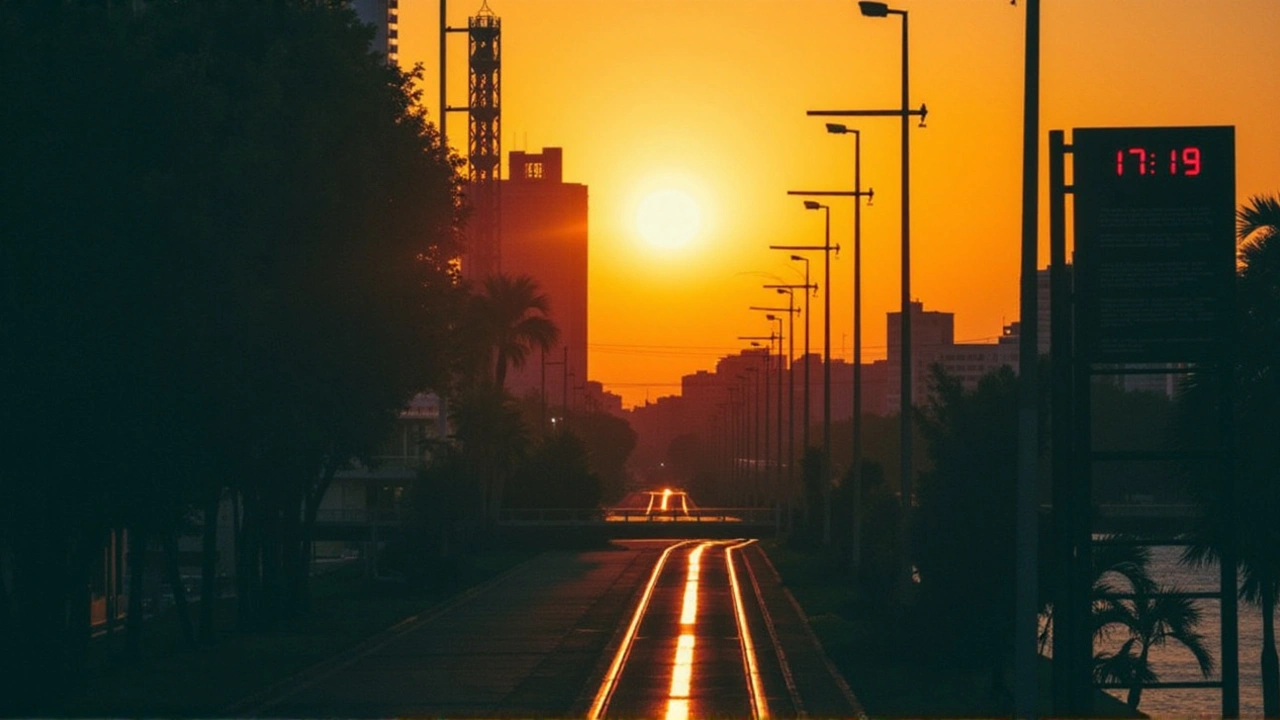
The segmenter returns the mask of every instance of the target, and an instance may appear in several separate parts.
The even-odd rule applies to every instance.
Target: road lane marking
[[[680,623],[681,633],[678,638],[672,673],[672,677],[665,720],[688,720],[695,639],[693,631],[696,620],[701,557],[706,548],[716,543],[702,542],[689,555]]]
[[[768,702],[763,688],[753,642],[747,620],[740,587],[733,562],[732,552],[756,541],[749,540],[725,547],[725,555],[734,607],[750,694],[753,716],[757,720],[766,720],[769,716]]]
[[[652,573],[613,660],[586,715],[587,720],[597,720],[602,716],[619,678],[624,664],[633,644],[636,633],[645,613],[655,585],[670,554],[678,548],[688,544],[693,541],[682,541],[666,548],[656,562]]]
[[[748,577],[750,581],[776,656],[778,660],[780,670],[798,718],[802,720],[808,717],[780,640],[770,612],[764,600],[761,588],[751,564],[744,553],[743,558]]]

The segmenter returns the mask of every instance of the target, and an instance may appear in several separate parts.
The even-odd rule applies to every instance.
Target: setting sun
[[[697,236],[702,227],[702,211],[694,199],[684,191],[673,189],[663,189],[649,193],[639,204],[635,213],[635,227],[640,236],[650,245],[659,248],[677,248],[684,247]]]

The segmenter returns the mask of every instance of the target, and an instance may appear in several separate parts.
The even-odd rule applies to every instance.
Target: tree
[[[209,507],[227,486],[243,507],[240,579],[245,626],[262,625],[296,609],[305,581],[305,513],[329,463],[365,448],[414,391],[441,382],[444,311],[434,298],[456,283],[449,261],[458,254],[459,166],[417,103],[413,73],[402,73],[368,51],[369,32],[342,3],[289,0],[272,3],[204,3],[181,0],[167,3],[5,3],[0,11],[0,149],[3,153],[0,261],[0,393],[0,420],[11,432],[0,480],[0,558],[11,558],[13,583],[5,582],[0,672],[24,690],[75,677],[88,636],[87,573],[107,528],[129,528],[136,583],[141,583],[148,536],[164,543],[194,503]]]
[[[1109,640],[1114,632],[1121,631],[1129,636],[1115,652],[1100,651],[1094,658],[1094,679],[1099,682],[1121,682],[1129,686],[1127,705],[1136,711],[1140,702],[1143,686],[1159,679],[1149,663],[1149,651],[1172,640],[1182,645],[1192,653],[1204,677],[1208,677],[1214,669],[1214,661],[1202,635],[1195,630],[1202,617],[1194,600],[1178,595],[1178,587],[1161,587],[1149,576],[1150,550],[1146,547],[1123,544],[1099,543],[1093,547],[1094,570],[1092,623],[1094,638]]]
[[[1280,525],[1274,521],[1280,511],[1280,446],[1275,437],[1275,408],[1280,407],[1280,196],[1256,196],[1237,212],[1238,257],[1236,366],[1234,370],[1235,428],[1235,503],[1229,514],[1222,506],[1214,475],[1193,467],[1190,476],[1194,491],[1203,511],[1183,560],[1196,565],[1218,561],[1224,542],[1234,542],[1242,575],[1241,598],[1261,608],[1263,632],[1261,662],[1264,714],[1267,718],[1280,718],[1280,662],[1277,657],[1274,617],[1280,584]],[[1179,399],[1180,411],[1179,438],[1189,447],[1203,446],[1203,417],[1212,417],[1219,395],[1208,377],[1193,376]]]
[[[547,316],[550,311],[550,300],[539,289],[533,278],[527,275],[512,276],[499,273],[486,278],[482,293],[475,297],[476,327],[487,340],[494,357],[494,384],[500,388],[504,387],[508,365],[522,367],[533,349],[550,350],[559,335],[559,331]]]
[[[966,391],[958,380],[934,366],[931,398],[917,418],[933,467],[919,476],[918,505],[912,543],[920,578],[919,599],[921,614],[934,619],[942,647],[990,669],[993,693],[1003,693],[1002,674],[1011,647],[1014,588],[1014,550],[1016,543],[1014,504],[1017,473],[1017,378],[1008,366],[983,376],[975,391]]]
[[[581,438],[587,449],[587,459],[591,472],[598,476],[601,482],[602,500],[615,501],[621,498],[625,487],[627,462],[637,443],[637,434],[626,420],[604,412],[589,412],[582,414],[575,414],[570,417],[570,426],[574,434]]]
[[[530,442],[530,433],[522,419],[519,407],[500,387],[480,383],[465,390],[453,403],[451,412],[457,439],[461,447],[459,458],[465,475],[477,485],[479,498],[478,517],[480,523],[490,527],[496,525],[503,502],[503,495],[507,480],[515,471],[527,453]]]
[[[587,445],[571,431],[558,431],[543,437],[519,466],[513,478],[509,504],[514,507],[533,508],[576,508],[589,509],[599,507],[602,496],[602,485],[599,477],[589,469]]]

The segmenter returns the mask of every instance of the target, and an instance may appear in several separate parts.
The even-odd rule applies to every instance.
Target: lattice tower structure
[[[485,2],[475,16],[468,18],[469,58],[469,130],[468,137],[469,177],[472,187],[471,249],[472,277],[481,278],[497,272],[501,265],[500,248],[501,101],[501,21]]]

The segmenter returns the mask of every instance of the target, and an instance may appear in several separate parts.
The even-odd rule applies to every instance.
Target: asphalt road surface
[[[229,714],[264,717],[505,717],[668,718],[857,717],[862,713],[854,697],[822,653],[799,610],[756,545],[739,541],[671,541],[623,541],[608,550],[546,553],[428,613],[406,621],[348,653],[317,666],[276,687],[227,709]]]

